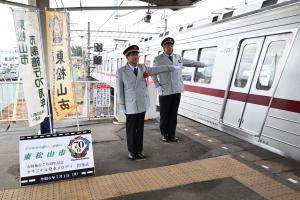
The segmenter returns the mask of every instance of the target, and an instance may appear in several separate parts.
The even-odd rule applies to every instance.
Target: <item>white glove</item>
[[[174,68],[178,70],[180,70],[184,68],[182,65],[175,65]]]
[[[163,93],[163,88],[160,86],[159,85],[156,89],[159,95],[162,95]]]

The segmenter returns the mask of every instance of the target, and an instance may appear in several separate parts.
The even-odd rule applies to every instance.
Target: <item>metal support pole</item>
[[[70,37],[71,39],[70,34],[70,17],[69,13],[65,12],[65,14],[67,18],[67,22],[68,36],[68,47],[69,59],[71,59],[71,55],[70,50],[71,49],[70,44],[71,46]],[[74,72],[73,67],[69,61],[69,65],[71,74],[72,85],[75,102],[76,102],[76,86],[74,80],[74,74],[73,74]],[[77,104],[76,106],[76,119],[77,131],[80,131],[80,127],[78,117],[78,113]]]
[[[48,103],[49,115],[45,119],[40,125],[41,134],[52,133],[53,133],[53,126],[52,109],[51,102],[50,98],[51,98],[49,78],[48,71],[49,71],[48,60],[48,53],[47,36],[46,25],[47,27],[46,20],[46,16],[45,12],[39,12],[40,16],[40,21],[41,33],[44,37],[40,38],[42,39],[42,43],[44,55],[45,63],[45,70],[47,82],[48,94]],[[42,11],[46,9],[44,8],[49,8],[49,0],[45,0],[43,1],[36,1],[36,7],[37,9]]]
[[[87,45],[88,56],[87,63],[88,61],[87,66],[87,79],[90,80],[90,22],[88,22],[88,36],[87,40],[88,38]]]

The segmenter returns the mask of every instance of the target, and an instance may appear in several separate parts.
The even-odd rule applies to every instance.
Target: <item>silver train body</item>
[[[169,34],[175,39],[174,52],[182,55],[183,58],[196,60],[206,63],[206,67],[200,68],[193,66],[186,66],[182,72],[185,87],[185,91],[182,95],[179,114],[225,132],[282,155],[300,161],[300,32],[300,1],[285,1],[285,2],[244,14],[234,16],[230,18],[176,33]],[[98,73],[105,75],[101,81],[111,82],[115,86],[115,70],[124,64],[125,60],[120,51],[114,51],[103,55],[103,65],[99,66]],[[140,61],[151,66],[154,57],[161,53],[163,47],[159,45],[164,36],[137,43],[141,50]]]

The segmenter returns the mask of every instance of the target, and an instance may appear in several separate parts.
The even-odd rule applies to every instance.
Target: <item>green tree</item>
[[[71,48],[71,52],[72,56],[82,56],[82,48],[79,46],[74,46],[76,47],[72,46]]]

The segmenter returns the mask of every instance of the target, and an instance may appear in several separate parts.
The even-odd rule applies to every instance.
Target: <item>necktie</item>
[[[172,63],[173,63],[173,59],[171,55],[169,55],[169,58]]]
[[[137,77],[138,72],[138,68],[136,66],[134,69],[134,73]]]

